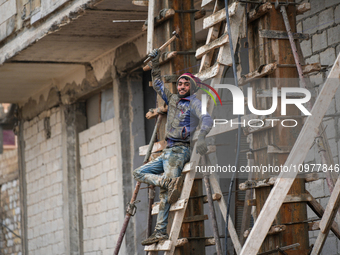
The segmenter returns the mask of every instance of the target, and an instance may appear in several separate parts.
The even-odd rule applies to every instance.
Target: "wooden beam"
[[[158,243],[151,245],[145,246],[144,250],[147,251],[163,251],[170,250],[171,246],[171,241],[167,240],[163,241],[161,241]],[[183,246],[188,243],[188,239],[186,238],[181,238],[176,241],[176,247],[180,247]]]
[[[195,57],[198,59],[202,58],[202,56],[215,49],[220,47],[225,44],[229,42],[229,40],[228,33],[224,33],[222,36],[211,42],[197,49]]]
[[[267,3],[262,4],[260,7],[251,11],[250,12],[248,16],[248,23],[252,22],[257,19],[261,17],[270,11],[272,8],[273,7],[272,4],[267,2]]]
[[[307,118],[294,146],[286,161],[285,166],[289,168],[291,166],[302,164],[311,146],[318,131],[318,128],[335,94],[335,93],[339,86],[340,68],[340,56],[339,54],[332,68],[324,85],[323,86],[311,112],[312,115]],[[288,192],[295,179],[297,172],[289,172],[287,173],[280,173],[275,185],[267,199],[256,222],[250,235],[242,249],[241,255],[248,255],[255,254],[258,252],[263,241]]]
[[[200,72],[195,75],[196,76],[203,81],[210,79],[214,77],[219,73],[220,65],[217,63],[214,64],[214,65],[209,68],[206,69]]]
[[[148,9],[148,20],[147,37],[147,54],[151,53],[154,47],[153,45],[154,27],[154,18],[155,4],[155,0],[149,0]]]
[[[203,24],[203,29],[206,29],[211,27],[220,22],[225,21],[226,17],[226,9],[224,8],[217,12],[216,12],[204,19]],[[238,4],[239,3],[235,2],[228,7],[229,11],[229,17],[231,17],[234,15],[235,15]]]
[[[317,216],[321,218],[322,217],[324,213],[324,209],[316,199],[312,196],[312,200],[307,203],[308,205]],[[338,229],[338,226],[334,221],[331,228],[331,230],[335,235],[339,240],[340,238],[340,233]],[[307,191],[306,192],[307,194],[311,194]]]
[[[242,248],[235,228],[230,216],[229,215],[228,224],[228,228],[229,234],[233,243],[234,247],[235,250],[237,254],[240,254]],[[210,179],[211,186],[214,192],[222,194],[218,181],[215,174],[211,174]],[[218,201],[219,207],[224,219],[225,222],[226,220],[226,216],[227,208],[226,203],[224,197],[221,197],[220,201],[219,199]]]
[[[286,226],[284,225],[274,225],[276,226],[271,226],[271,227],[268,232],[267,235],[271,235],[280,233],[286,230]],[[248,237],[250,232],[251,232],[251,228],[247,230],[243,234],[246,239]]]
[[[175,10],[171,9],[167,9],[162,16],[156,16],[154,19],[154,25],[156,26],[169,19],[175,15]],[[142,31],[147,31],[148,27],[148,24],[144,24],[142,28]]]
[[[239,86],[242,86],[254,80],[268,75],[274,72],[277,68],[277,64],[275,63],[271,63],[260,68],[260,69],[245,75],[241,78],[239,80]]]
[[[277,177],[272,177],[267,179],[261,180],[249,180],[243,183],[240,183],[239,185],[239,189],[241,190],[245,190],[257,188],[273,186],[275,184]]]
[[[260,37],[271,39],[285,40],[289,40],[288,33],[284,31],[270,30],[260,30],[259,33]],[[293,33],[293,38],[297,40],[308,40],[309,38],[309,34],[297,33]]]
[[[315,243],[311,254],[313,255],[317,255],[321,253],[323,247],[335,217],[337,212],[340,205],[340,179],[338,179],[334,187],[334,189],[331,195],[323,215],[319,225],[320,229],[320,231],[317,238]]]
[[[207,220],[208,219],[208,215],[194,215],[196,216],[191,216],[184,218],[183,223],[194,222]]]
[[[300,15],[310,10],[311,10],[311,4],[309,3],[303,3],[298,5],[297,4],[296,11],[296,15]]]
[[[195,13],[194,18],[194,20],[197,20],[203,18],[206,14],[206,10],[204,9],[203,9],[199,10],[199,11]]]
[[[207,238],[209,239],[205,239],[205,246],[209,246],[216,245],[215,239],[213,238]]]

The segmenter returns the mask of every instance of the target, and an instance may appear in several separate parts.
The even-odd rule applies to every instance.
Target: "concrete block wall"
[[[2,224],[1,228],[0,237],[0,254],[7,255],[21,255],[21,239],[19,238],[21,235],[21,223],[19,191],[19,183],[17,179],[1,184],[0,197],[0,219]],[[17,159],[16,155],[14,158]]]
[[[312,63],[319,62],[323,67],[322,71],[310,75],[311,84],[317,93],[320,91],[337,56],[340,52],[340,0],[307,0],[299,2],[311,2],[311,10],[301,15],[297,16],[297,28],[298,32],[306,33],[310,34],[310,40],[301,41],[301,47],[306,63]],[[338,90],[332,101],[323,121],[326,128],[325,132],[328,140],[333,158],[335,164],[339,164],[340,142],[340,131],[339,127],[340,115],[340,90]],[[321,204],[325,208],[329,199],[329,189],[324,177],[319,180],[305,185],[307,189]],[[340,241],[330,232],[322,253],[327,255],[340,254]],[[319,155],[317,146],[315,144],[308,154],[305,163],[322,163]],[[310,244],[314,243],[318,235],[319,231],[310,231]],[[317,217],[308,207],[308,218]]]
[[[118,216],[122,213],[122,208],[118,208],[119,204],[119,194],[117,180],[117,152],[116,148],[117,134],[114,128],[113,118],[109,120],[98,124],[80,133],[79,137],[81,172],[81,185],[83,212],[83,234],[84,254],[100,254],[107,255],[112,254],[120,231]]]
[[[30,254],[42,255],[51,254],[65,254],[64,233],[63,207],[62,174],[62,148],[61,150],[62,137],[61,112],[59,108],[55,108],[44,112],[30,121],[25,121],[24,126],[25,154],[26,172],[27,192],[26,196],[27,202],[27,235],[28,249]],[[47,134],[44,123],[49,120],[50,126],[50,138]]]

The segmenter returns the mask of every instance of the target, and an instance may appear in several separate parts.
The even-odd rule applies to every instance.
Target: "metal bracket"
[[[277,0],[276,0],[275,5],[275,9],[277,9],[281,6],[288,6],[290,3],[289,4],[288,0],[285,1],[287,2],[280,2]]]
[[[127,203],[127,207],[126,212],[132,216],[134,216],[136,212],[137,208],[135,204],[139,203],[140,201],[141,200],[137,200],[132,203]]]

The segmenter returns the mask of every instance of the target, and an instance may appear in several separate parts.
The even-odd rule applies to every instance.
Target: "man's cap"
[[[202,84],[201,80],[197,77],[190,73],[186,73],[182,74],[177,80],[177,84],[178,82],[181,78],[188,78],[190,81],[192,86],[191,89],[193,89],[194,92],[196,92],[200,86],[200,84]]]

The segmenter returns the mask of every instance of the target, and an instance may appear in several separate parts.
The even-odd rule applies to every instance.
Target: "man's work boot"
[[[144,246],[149,245],[150,245],[154,243],[156,243],[162,240],[170,239],[169,238],[169,237],[167,233],[166,232],[164,233],[157,230],[155,230],[151,236],[140,243]]]
[[[168,185],[168,203],[171,204],[175,203],[178,199],[180,197],[183,185],[184,180],[184,176],[182,174],[181,176],[176,178],[172,178],[171,182]]]

